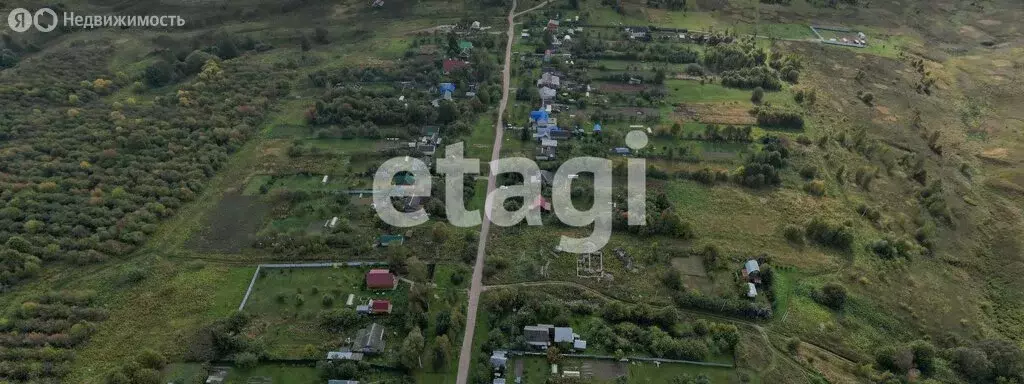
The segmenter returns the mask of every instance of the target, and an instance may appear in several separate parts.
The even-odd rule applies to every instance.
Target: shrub
[[[752,91],[751,101],[755,103],[761,103],[763,99],[764,95],[764,91],[761,87],[757,87]]]
[[[302,306],[304,303],[304,296],[303,296],[300,294],[296,294],[295,297],[295,305],[298,306]]]
[[[332,296],[325,294],[322,298],[321,302],[323,307],[330,307],[332,306],[334,302],[334,298]]]
[[[825,196],[825,185],[823,181],[819,180],[813,180],[803,185],[806,192],[814,196]]]
[[[818,168],[812,165],[807,165],[800,169],[799,173],[803,178],[808,179],[812,179],[816,178],[818,174]]]
[[[852,229],[846,226],[828,222],[819,218],[814,218],[806,227],[805,232],[808,238],[822,245],[842,250],[849,250],[853,243],[854,238]]]
[[[790,242],[794,244],[803,245],[804,243],[804,230],[796,225],[786,225],[783,231],[784,237]]]
[[[841,310],[844,308],[847,298],[847,293],[845,287],[837,283],[827,283],[819,290],[812,293],[812,299],[825,306],[837,310]]]

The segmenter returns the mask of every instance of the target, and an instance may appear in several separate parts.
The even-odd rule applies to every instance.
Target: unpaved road
[[[464,384],[468,382],[469,372],[472,362],[473,340],[480,293],[483,286],[482,281],[486,244],[489,233],[490,215],[490,206],[484,205],[485,214],[482,221],[477,253],[470,286],[464,334],[459,359],[457,375],[457,384]],[[514,20],[517,3],[513,0],[512,5],[507,17],[508,28],[506,49],[502,77],[502,96],[499,105],[495,128],[495,139],[492,151],[492,161],[499,158],[501,146],[503,141],[503,123],[502,119],[508,102],[511,64],[511,55],[514,36]],[[487,193],[489,196],[495,188],[495,175],[492,171],[488,174]]]

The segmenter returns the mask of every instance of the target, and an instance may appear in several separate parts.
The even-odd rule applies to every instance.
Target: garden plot
[[[266,344],[272,358],[319,358],[322,353],[342,347],[346,338],[354,337],[357,330],[373,321],[387,322],[393,315],[380,315],[377,319],[360,315],[356,324],[335,333],[321,325],[321,316],[327,311],[346,308],[351,311],[357,305],[365,305],[371,298],[390,300],[396,311],[406,308],[406,289],[402,283],[397,290],[375,292],[364,289],[365,268],[347,267],[325,267],[321,268],[261,268],[243,311],[254,316],[249,331]],[[352,307],[346,305],[349,294],[354,295]],[[388,349],[398,343],[394,342],[385,344]]]

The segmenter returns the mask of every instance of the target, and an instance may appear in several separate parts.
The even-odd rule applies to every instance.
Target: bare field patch
[[[710,124],[718,124],[751,125],[756,124],[756,120],[749,112],[749,108],[742,106],[733,104],[711,103],[690,103],[677,106],[673,114],[684,119],[684,120]]]
[[[702,277],[707,276],[706,270],[703,261],[698,257],[693,256],[689,257],[677,257],[672,259],[671,262],[672,266],[680,271],[683,275],[692,276],[698,276]]]
[[[237,253],[250,246],[252,238],[263,225],[269,213],[269,206],[264,202],[253,196],[243,196],[235,190],[230,193],[226,193],[207,218],[204,228],[190,237],[187,244],[189,248],[204,252]]]

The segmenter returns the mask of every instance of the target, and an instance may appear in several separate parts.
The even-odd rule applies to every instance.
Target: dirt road
[[[473,340],[480,293],[483,287],[482,280],[486,245],[490,225],[489,214],[490,206],[484,206],[485,214],[482,221],[477,253],[470,286],[466,318],[466,324],[459,359],[457,375],[457,384],[464,384],[468,382],[470,367],[472,363]],[[502,96],[499,105],[495,128],[495,139],[492,151],[492,161],[499,158],[503,137],[503,123],[502,119],[508,102],[511,65],[511,55],[514,36],[514,20],[517,3],[513,0],[512,5],[507,17],[508,28],[506,49],[502,74]],[[495,188],[495,174],[491,172],[488,176],[487,191],[488,196]]]

